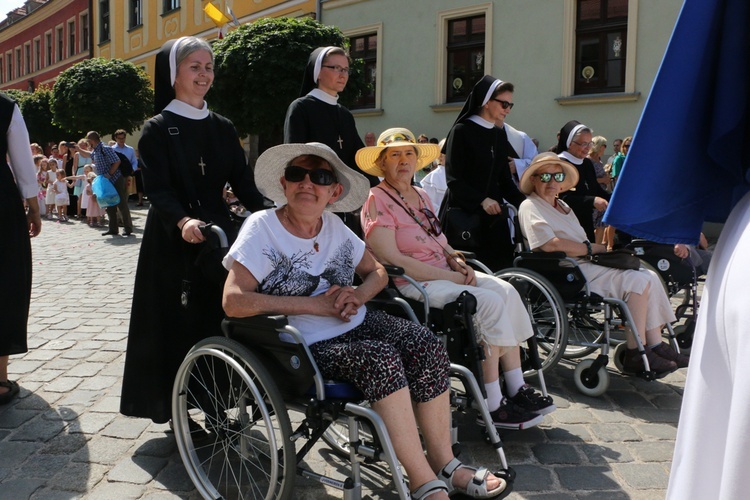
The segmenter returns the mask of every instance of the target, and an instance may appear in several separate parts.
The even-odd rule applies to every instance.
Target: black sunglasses
[[[549,183],[553,178],[558,184],[564,181],[567,175],[563,172],[558,172],[556,173],[546,173],[536,174],[539,178],[542,183]]]
[[[439,220],[436,216],[429,208],[423,208],[419,211],[424,214],[427,220],[430,225],[431,233],[432,231],[433,236],[439,236],[442,232],[442,228]]]
[[[503,109],[512,109],[514,105],[515,104],[504,100],[502,100],[493,98],[492,100],[496,102],[500,103]]]
[[[308,169],[300,166],[290,165],[285,168],[284,173],[285,180],[292,182],[302,182],[307,174],[309,175],[310,181],[316,185],[327,186],[331,185],[337,181],[335,174],[332,171],[318,168],[319,169]]]

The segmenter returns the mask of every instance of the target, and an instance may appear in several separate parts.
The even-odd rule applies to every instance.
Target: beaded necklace
[[[407,201],[401,192],[386,180],[384,181],[390,188],[394,190],[402,201],[405,207],[410,215],[421,228],[431,236],[436,236],[435,231],[432,230],[432,228],[425,227],[422,221],[418,216],[414,210]],[[419,209],[421,210],[423,206],[426,206],[426,204],[420,193],[418,191],[414,190],[418,196],[420,201]]]

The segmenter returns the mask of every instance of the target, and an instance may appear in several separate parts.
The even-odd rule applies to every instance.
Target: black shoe
[[[20,391],[20,388],[17,382],[8,380],[0,383],[0,387],[4,387],[8,389],[8,391],[0,395],[0,405],[4,405],[9,403],[13,399],[17,396]]]
[[[496,428],[502,429],[521,430],[536,426],[543,420],[543,416],[533,412],[530,412],[504,397],[500,407],[496,410],[490,412],[490,415]],[[477,417],[477,424],[485,426],[483,419]]]
[[[661,358],[671,361],[675,362],[678,368],[684,368],[688,367],[689,363],[689,356],[676,352],[669,344],[662,343],[657,346],[652,348],[651,351]]]
[[[125,236],[129,236],[133,233],[132,229],[131,231],[124,231],[123,234]]]
[[[116,235],[120,234],[116,231],[108,231],[101,234],[104,236],[111,235]]]
[[[516,395],[509,399],[514,403],[529,412],[536,413],[540,415],[546,415],[556,410],[556,407],[551,396],[544,396],[540,393],[536,392],[530,385],[526,384],[521,387]]]

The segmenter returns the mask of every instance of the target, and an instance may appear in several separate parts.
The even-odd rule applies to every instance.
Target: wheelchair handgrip
[[[199,226],[199,229],[204,237],[205,239],[212,232],[216,234],[219,239],[220,247],[223,248],[228,248],[228,240],[225,231],[219,226],[213,223],[209,223],[203,226]]]
[[[384,265],[384,267],[386,270],[388,275],[393,276],[403,276],[405,273],[404,269],[398,266]]]
[[[520,254],[520,258],[532,260],[557,259],[555,260],[564,259],[567,257],[566,253],[561,251],[551,252],[534,251],[532,252],[523,252]]]

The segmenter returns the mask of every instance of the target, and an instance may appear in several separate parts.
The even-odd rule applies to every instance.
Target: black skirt
[[[0,318],[2,318],[2,327],[0,331],[0,356],[18,354],[27,352],[27,325],[31,295],[32,275],[31,245],[23,202],[10,170],[3,160],[0,165],[0,232],[3,236],[3,241],[0,245],[0,306]]]

